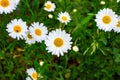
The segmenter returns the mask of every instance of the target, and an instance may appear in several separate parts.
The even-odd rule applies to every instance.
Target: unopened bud
[[[47,16],[51,19],[54,17],[52,16],[54,15],[50,14]]]
[[[101,1],[100,3],[101,5],[105,5],[105,1]]]
[[[80,49],[76,46],[73,46],[72,50],[73,48],[73,51],[78,52],[79,50]]]

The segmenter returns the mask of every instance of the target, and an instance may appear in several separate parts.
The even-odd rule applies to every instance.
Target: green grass
[[[100,2],[102,0],[50,0],[56,4],[56,10],[53,12],[48,12],[44,11],[44,3],[48,0],[21,0],[16,10],[13,12],[9,14],[0,14],[0,80],[24,80],[27,76],[26,70],[29,68],[33,67],[44,77],[40,80],[119,80],[120,78],[120,39],[120,34],[113,31],[109,32],[105,32],[102,30],[98,29],[94,20],[95,18],[95,14],[101,9],[105,8],[109,8],[114,9],[112,10],[116,12],[116,14],[120,15],[120,3],[117,3],[116,0],[103,0],[107,3],[105,5],[101,5]],[[45,42],[40,43],[36,43],[31,45],[26,44],[24,40],[20,40],[14,39],[8,36],[8,32],[6,30],[6,25],[12,20],[16,18],[18,19],[20,18],[27,22],[28,27],[33,22],[37,22],[44,23],[44,25],[48,27],[49,32],[56,29],[60,27],[66,31],[67,33],[71,34],[73,44],[72,45],[72,46],[77,45],[79,48],[79,52],[74,52],[73,50],[69,50],[69,52],[64,54],[64,56],[59,56],[61,57],[54,56],[46,51],[46,47],[44,43]],[[62,11],[66,11],[69,12],[72,20],[68,25],[62,24],[57,20],[58,14],[58,13]],[[50,19],[48,18],[48,14],[52,14],[54,18]],[[44,65],[40,67],[39,63],[40,61],[44,61]],[[73,12],[73,9],[77,9],[77,12]]]

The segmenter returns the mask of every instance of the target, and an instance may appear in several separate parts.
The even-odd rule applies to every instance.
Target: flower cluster
[[[61,12],[58,14],[58,18],[57,18],[61,23],[65,23],[66,24],[70,22],[71,20],[70,16],[68,12]],[[53,12],[55,9],[56,8],[55,3],[50,2],[52,1],[47,1],[44,6],[45,6],[44,9],[44,10],[49,12]],[[49,18],[51,18],[51,15],[48,15]]]
[[[11,20],[7,25],[7,27],[6,31],[10,34],[8,35],[14,39],[21,40],[25,40],[25,42],[29,44],[33,44],[44,41],[46,46],[46,51],[47,49],[49,53],[50,51],[53,55],[57,55],[59,57],[60,55],[63,56],[65,52],[66,53],[69,51],[67,50],[71,50],[71,43],[72,45],[70,34],[66,33],[65,30],[59,29],[61,28],[51,31],[50,33],[48,30],[46,26],[44,26],[44,23],[34,22],[33,21],[29,27],[26,22],[21,19],[15,19]],[[69,13],[65,12],[62,12],[58,14],[58,18],[57,18],[61,23],[65,23],[65,24],[69,23],[71,19]],[[52,1],[47,1],[44,6],[44,10],[49,12],[53,12],[55,9],[56,8],[55,3],[50,2]]]
[[[76,46],[76,45],[72,47],[72,39],[71,35],[64,30],[60,28],[50,31],[49,32],[49,28],[42,22],[31,22],[31,24],[29,25],[27,25],[27,22],[20,18],[21,19],[14,18],[16,19],[12,19],[6,26],[6,31],[7,31],[9,36],[14,39],[20,40],[24,40],[26,44],[30,45],[44,42],[46,46],[46,50],[53,55],[56,55],[58,57],[62,56],[70,50],[71,50],[71,46],[74,52],[78,52],[80,48]],[[108,31],[114,30],[114,32],[120,33],[120,16],[115,13],[112,9],[108,8],[104,8],[99,11],[98,12],[95,17],[95,21],[98,28],[105,31],[105,32]],[[14,11],[17,7],[20,1],[21,0],[0,0],[0,14],[8,14]],[[70,15],[69,12],[65,11],[58,12],[56,20],[60,22],[62,24],[68,25],[71,21],[72,20]],[[47,16],[50,18],[53,18],[52,12],[54,12],[56,8],[56,7],[55,3],[51,2],[52,1],[47,1],[44,5],[44,6],[43,10],[48,12],[51,13]],[[25,79],[28,80],[38,80],[38,79],[40,76],[37,71],[33,68],[30,68],[26,71],[28,75],[29,76]],[[105,1],[101,1],[101,5],[105,5]],[[41,67],[42,66],[44,62],[40,62]],[[77,12],[77,9],[74,9],[73,12]],[[116,3],[120,2],[120,0],[115,1],[118,2]]]

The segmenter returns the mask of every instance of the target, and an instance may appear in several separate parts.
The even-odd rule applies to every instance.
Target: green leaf
[[[78,30],[76,29],[78,29],[85,25],[85,24],[89,24],[88,23],[94,16],[92,13],[90,14],[88,14],[88,16],[81,20],[79,24],[77,25],[73,31],[74,32]]]

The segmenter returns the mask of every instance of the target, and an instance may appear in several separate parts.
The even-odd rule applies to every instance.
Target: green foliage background
[[[24,80],[27,76],[26,69],[33,67],[44,77],[40,80],[119,80],[120,78],[120,34],[113,31],[109,32],[105,32],[101,30],[98,29],[94,20],[95,18],[95,14],[101,9],[105,8],[109,8],[114,9],[112,10],[116,12],[116,14],[120,15],[120,3],[117,3],[116,0],[103,0],[107,3],[105,5],[101,5],[100,2],[102,0],[50,0],[56,4],[56,10],[53,12],[47,12],[43,10],[44,6],[44,3],[48,0],[21,0],[16,10],[13,12],[9,14],[0,14],[0,80]],[[20,40],[16,40],[9,37],[7,32],[6,29],[6,25],[14,18],[20,19],[18,18],[20,18],[27,22],[28,27],[33,22],[37,22],[44,23],[44,25],[48,27],[49,32],[56,29],[60,27],[65,30],[66,30],[66,32],[71,34],[73,45],[77,45],[79,48],[79,52],[75,52],[72,50],[65,54],[64,56],[58,57],[52,55],[46,51],[44,42],[31,45],[26,44],[25,41]],[[66,11],[69,12],[72,20],[68,25],[62,24],[57,20],[58,14],[58,13],[62,11],[62,12]],[[48,18],[48,14],[52,14],[54,18],[50,19]],[[40,67],[39,63],[40,61],[44,61],[44,65]],[[77,12],[73,12],[73,9],[77,9]]]

